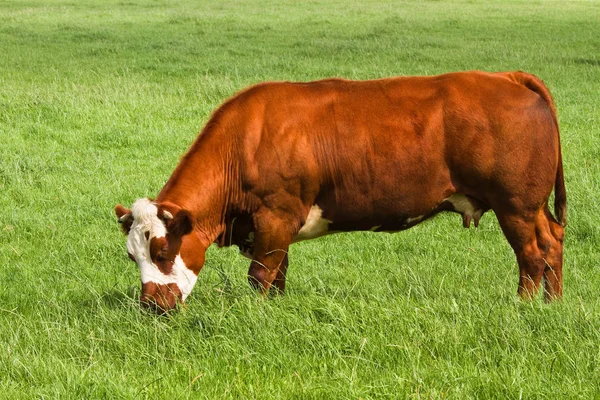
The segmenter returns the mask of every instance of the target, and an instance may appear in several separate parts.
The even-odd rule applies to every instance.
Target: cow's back
[[[328,219],[353,225],[368,217],[367,226],[374,220],[427,214],[444,199],[457,192],[476,196],[490,203],[497,191],[522,190],[523,184],[515,184],[514,179],[530,179],[529,190],[549,191],[551,177],[542,170],[555,171],[558,147],[551,110],[537,94],[510,79],[509,75],[478,72],[467,72],[428,77],[405,77],[366,81],[349,81],[337,79],[306,83],[267,83],[256,86],[239,95],[237,101],[238,117],[237,126],[243,127],[244,178],[260,197],[301,201],[304,205],[319,204]],[[527,160],[541,155],[545,158],[532,169]],[[274,194],[281,191],[283,197]]]

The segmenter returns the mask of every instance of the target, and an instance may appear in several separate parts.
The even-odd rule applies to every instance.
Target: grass
[[[0,372],[0,398],[301,398],[600,398],[600,277],[598,266],[600,247],[600,95],[600,2],[511,1],[297,2],[285,0],[216,2],[11,0],[0,3]],[[485,215],[479,229],[464,230],[457,215],[444,215],[397,235],[358,233],[336,235],[292,246],[287,296],[264,301],[246,286],[247,263],[234,249],[211,249],[193,294],[180,313],[164,318],[151,317],[138,310],[139,271],[129,260],[111,208],[117,203],[129,205],[137,198],[156,195],[214,108],[242,87],[264,80],[309,80],[332,76],[362,79],[394,75],[431,74],[463,69],[526,70],[543,78],[555,97],[561,123],[570,217],[566,233],[565,296],[563,303],[521,302],[515,298],[518,276],[515,258],[491,213]]]

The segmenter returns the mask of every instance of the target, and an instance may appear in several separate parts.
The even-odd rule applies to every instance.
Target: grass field
[[[206,1],[8,1],[0,3],[0,398],[124,398],[257,398],[337,399],[419,398],[600,398],[600,1],[446,1],[426,2],[297,1],[285,0],[212,2]],[[492,213],[484,215],[479,229],[463,230],[459,215],[444,215],[400,234],[340,234],[292,246],[287,296],[263,301],[246,284],[247,262],[234,249],[210,249],[201,277],[184,310],[169,317],[152,317],[139,311],[139,270],[126,256],[125,244],[112,210],[116,203],[131,204],[136,198],[156,195],[214,108],[239,89],[263,80],[311,80],[333,76],[360,79],[397,75],[430,74],[466,69],[525,70],[540,76],[551,89],[559,112],[569,204],[569,224],[565,236],[565,301],[546,306],[541,299],[528,303],[516,300],[518,273],[515,259]]]

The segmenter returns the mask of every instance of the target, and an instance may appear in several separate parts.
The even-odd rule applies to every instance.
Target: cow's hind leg
[[[250,284],[262,293],[266,293],[273,285],[279,291],[283,292],[285,288],[285,275],[287,271],[288,263],[288,250],[293,234],[290,228],[294,224],[285,219],[275,217],[271,215],[264,215],[255,221],[256,230],[255,235],[255,246],[253,258],[248,273],[248,279]]]
[[[562,251],[563,229],[553,218],[545,205],[541,210],[532,216],[509,215],[497,213],[500,224],[505,235],[516,255],[520,271],[518,294],[524,299],[532,299],[538,291],[542,278],[545,277],[546,300],[562,297]]]
[[[561,298],[562,294],[563,279],[562,278],[564,229],[553,217],[546,206],[543,214],[539,215],[536,224],[536,236],[543,249],[543,255],[545,264],[544,275],[545,299],[548,301]]]

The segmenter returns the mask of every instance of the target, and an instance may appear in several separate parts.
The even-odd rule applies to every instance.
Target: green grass
[[[295,1],[288,0],[212,2],[171,1],[31,1],[0,2],[0,398],[210,398],[334,398],[600,398],[600,134],[600,1],[429,2]],[[287,296],[264,301],[246,286],[247,263],[234,249],[210,249],[205,266],[186,308],[172,317],[151,317],[138,310],[139,271],[126,257],[125,245],[111,208],[117,203],[129,205],[137,198],[156,195],[214,108],[239,89],[264,80],[309,80],[333,76],[362,79],[396,75],[431,74],[464,69],[525,70],[542,77],[555,97],[561,124],[570,218],[566,234],[564,302],[546,305],[539,299],[527,304],[516,299],[518,273],[515,259],[492,214],[486,214],[479,229],[463,230],[459,215],[444,215],[397,235],[357,233],[332,236],[292,246]]]

